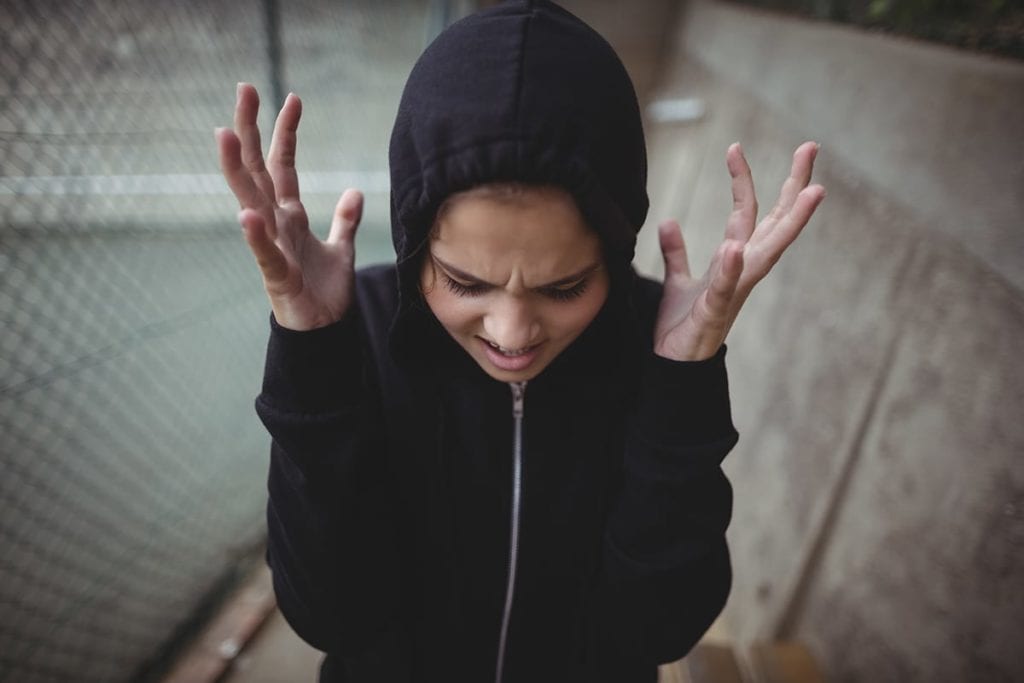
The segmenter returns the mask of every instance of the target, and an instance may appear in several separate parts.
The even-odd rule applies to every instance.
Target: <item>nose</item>
[[[512,295],[503,296],[485,315],[483,321],[484,330],[489,340],[507,349],[517,350],[525,348],[539,341],[541,330],[540,320],[528,302],[521,297]]]

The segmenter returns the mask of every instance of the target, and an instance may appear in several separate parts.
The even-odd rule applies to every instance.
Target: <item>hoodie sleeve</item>
[[[719,464],[739,439],[731,420],[723,346],[712,359],[679,363],[651,354],[645,360],[639,403],[627,426],[622,483],[605,532],[605,617],[599,641],[610,647],[626,647],[647,662],[665,663],[683,657],[709,627],[724,606],[731,584],[731,571],[725,533],[731,517],[732,492]]]
[[[272,318],[262,392],[256,400],[256,411],[272,437],[268,490],[268,558],[279,607],[297,634],[317,649],[339,655],[370,653],[395,635],[401,590],[392,487],[387,486],[384,450],[377,440],[382,432],[379,402],[365,372],[357,314],[353,312],[339,323],[305,333],[284,329]]]

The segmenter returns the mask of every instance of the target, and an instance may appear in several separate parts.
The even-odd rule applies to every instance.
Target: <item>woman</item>
[[[743,301],[809,219],[825,191],[809,184],[816,144],[800,146],[777,206],[755,229],[756,206],[750,172],[737,144],[727,154],[735,201],[724,242],[703,279],[691,279],[679,226],[665,221],[659,235],[667,269],[664,285],[637,277],[630,267],[636,232],[647,214],[645,147],[636,99],[628,77],[611,48],[579,20],[548,2],[515,1],[476,14],[446,30],[417,61],[403,94],[391,141],[392,228],[398,263],[353,272],[353,240],[363,201],[356,190],[341,195],[326,243],[309,233],[293,162],[301,101],[289,95],[278,117],[266,167],[256,131],[257,94],[249,85],[239,86],[234,131],[217,131],[223,172],[243,207],[239,222],[260,267],[273,311],[265,380],[256,408],[272,436],[268,557],[281,610],[299,635],[326,654],[320,681],[654,681],[657,665],[685,655],[725,603],[731,578],[725,534],[731,507],[731,490],[718,465],[737,440],[729,414],[723,341]]]

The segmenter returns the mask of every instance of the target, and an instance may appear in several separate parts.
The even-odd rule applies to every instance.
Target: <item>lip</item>
[[[496,367],[501,370],[509,372],[518,372],[527,369],[536,359],[539,355],[543,342],[533,345],[527,352],[517,356],[505,356],[493,348],[487,341],[482,338],[478,337],[478,340],[491,363]]]

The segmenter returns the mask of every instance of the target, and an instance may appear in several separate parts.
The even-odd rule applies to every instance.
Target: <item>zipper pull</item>
[[[513,418],[522,418],[524,411],[524,400],[525,390],[527,382],[525,380],[520,382],[514,382],[510,383],[513,397]]]

